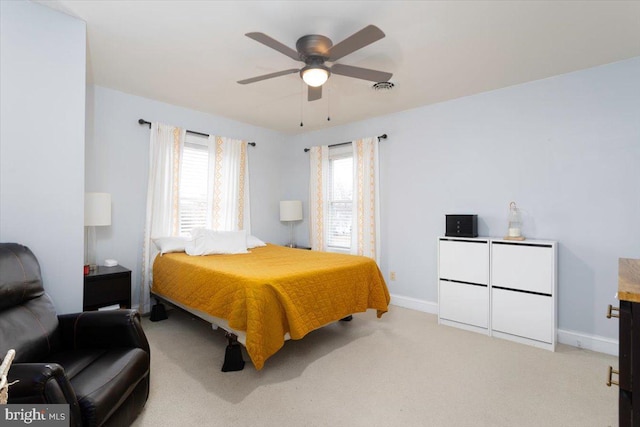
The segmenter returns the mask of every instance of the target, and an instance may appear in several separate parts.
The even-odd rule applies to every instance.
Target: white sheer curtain
[[[352,233],[351,253],[366,256],[374,259],[379,263],[380,259],[379,222],[379,188],[378,143],[377,137],[370,137],[357,140],[353,142],[354,187],[353,200]]]
[[[177,236],[179,232],[179,183],[181,158],[185,137],[185,130],[172,126],[156,123],[152,123],[150,135],[149,165],[146,217],[143,245],[142,278],[139,293],[139,311],[145,313],[149,311],[149,292],[152,280],[152,265],[158,250],[151,239],[156,237]]]
[[[179,195],[181,158],[184,147],[186,130],[153,122],[151,130],[149,172],[147,196],[147,208],[143,249],[142,279],[139,296],[139,308],[141,312],[148,312],[150,308],[149,293],[152,282],[152,266],[158,251],[152,239],[157,237],[178,236],[180,232],[180,200]],[[210,136],[207,143],[209,164],[208,171],[208,201],[207,228],[231,231],[246,230],[250,234],[249,174],[246,142],[229,138]]]
[[[212,188],[209,192],[211,209],[208,222],[211,229],[230,231],[246,230],[250,235],[250,208],[247,145],[246,141],[216,136],[209,136],[209,175]]]
[[[329,172],[329,146],[315,146],[310,149],[310,176],[309,199],[310,237],[310,241],[312,250],[326,251],[327,247],[327,243],[325,221],[328,221],[328,208],[326,199],[328,190]]]

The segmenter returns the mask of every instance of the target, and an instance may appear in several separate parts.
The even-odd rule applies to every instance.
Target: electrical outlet
[[[391,271],[390,274],[390,279],[391,281],[395,281],[396,279],[396,273],[395,271]]]

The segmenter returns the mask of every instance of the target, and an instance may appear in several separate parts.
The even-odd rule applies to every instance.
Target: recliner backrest
[[[13,348],[16,352],[15,363],[42,361],[57,345],[57,338],[58,319],[51,299],[46,295],[43,287],[39,263],[30,249],[25,246],[14,243],[0,243],[0,355],[4,355],[8,350]]]
[[[33,254],[27,247],[14,243],[2,243],[0,246],[0,310],[15,306],[31,299],[36,298],[44,294],[39,263]]]

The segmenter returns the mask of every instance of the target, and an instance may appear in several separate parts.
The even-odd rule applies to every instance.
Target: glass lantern
[[[511,202],[510,207],[508,221],[508,233],[507,238],[514,240],[524,240],[521,233],[522,225],[522,219],[520,211],[517,207],[515,202]]]

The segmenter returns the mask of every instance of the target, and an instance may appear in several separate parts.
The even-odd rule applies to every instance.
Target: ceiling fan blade
[[[265,34],[260,32],[253,32],[244,34],[248,37],[273,49],[278,51],[283,54],[297,61],[301,61],[299,55],[297,51],[289,47]]]
[[[285,75],[291,74],[299,72],[299,69],[290,69],[281,71],[264,75],[258,76],[251,78],[238,81],[237,83],[242,84],[247,84],[256,82]]]
[[[347,55],[372,43],[385,37],[384,32],[374,25],[369,25],[335,45],[329,50],[328,54],[329,58],[328,61],[335,61]]]
[[[358,67],[340,64],[334,64],[331,68],[331,73],[355,78],[377,82],[386,82],[391,78],[393,74],[391,73],[374,70]]]
[[[308,86],[308,101],[313,101],[321,99],[322,95],[322,86],[316,87]]]

